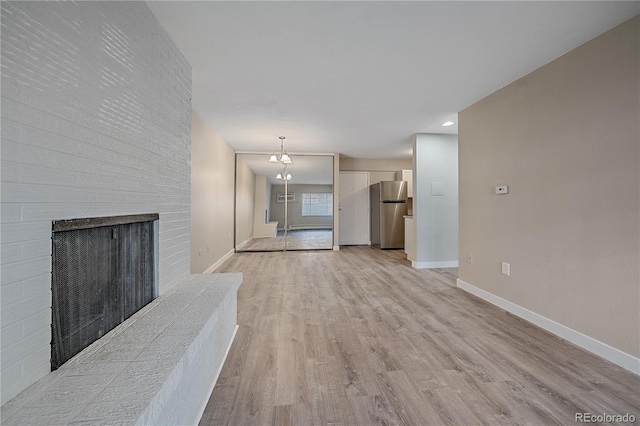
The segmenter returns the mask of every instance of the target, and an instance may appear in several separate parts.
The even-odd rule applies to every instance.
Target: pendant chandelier
[[[284,151],[284,136],[280,136],[279,138],[281,142],[281,148],[279,157],[275,152],[270,156],[269,161],[271,163],[282,163],[284,166],[283,172],[277,174],[275,179],[288,181],[292,180],[292,175],[288,171],[288,165],[292,164],[292,160],[290,156]]]
[[[281,180],[285,180],[287,181],[292,180],[292,175],[287,170],[287,165],[285,165],[283,172],[276,175],[276,179]]]
[[[285,137],[284,136],[280,136],[279,138],[281,142],[281,147],[280,154],[279,158],[274,152],[271,156],[270,155],[269,162],[273,163],[277,163],[279,162],[286,165],[288,164],[292,164],[292,160],[290,156],[284,151],[284,141]]]

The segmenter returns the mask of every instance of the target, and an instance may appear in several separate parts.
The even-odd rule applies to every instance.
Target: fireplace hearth
[[[157,226],[159,214],[144,214],[54,221],[52,233],[52,320],[51,369],[55,370],[75,355],[108,332],[157,297]]]

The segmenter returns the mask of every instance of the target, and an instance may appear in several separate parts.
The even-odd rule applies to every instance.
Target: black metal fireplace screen
[[[155,247],[155,221],[159,220],[157,214],[139,215],[57,221],[53,222],[52,279],[52,323],[51,368],[55,370],[72,357],[122,322],[157,297]]]

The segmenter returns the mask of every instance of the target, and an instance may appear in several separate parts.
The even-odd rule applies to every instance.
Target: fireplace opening
[[[52,316],[51,369],[55,370],[75,355],[128,318],[157,297],[157,244],[158,214],[120,216],[54,221],[52,233]]]

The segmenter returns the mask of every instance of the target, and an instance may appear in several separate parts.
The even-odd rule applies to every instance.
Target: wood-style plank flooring
[[[367,247],[344,247],[339,251],[252,253],[236,254],[216,272],[243,271],[244,281],[239,292],[238,332],[201,420],[202,425],[266,425],[385,424],[430,425],[525,424],[574,424],[575,413],[610,414],[632,413],[640,423],[640,378],[456,288],[455,275],[448,271],[416,270],[410,267],[401,251],[382,251]]]
[[[287,250],[308,250],[329,249],[333,249],[333,234],[332,230],[318,229],[312,230],[294,230],[288,231],[286,245]],[[249,242],[242,246],[241,251],[280,251],[285,250],[284,231],[278,231],[276,237],[268,238],[252,238]]]

